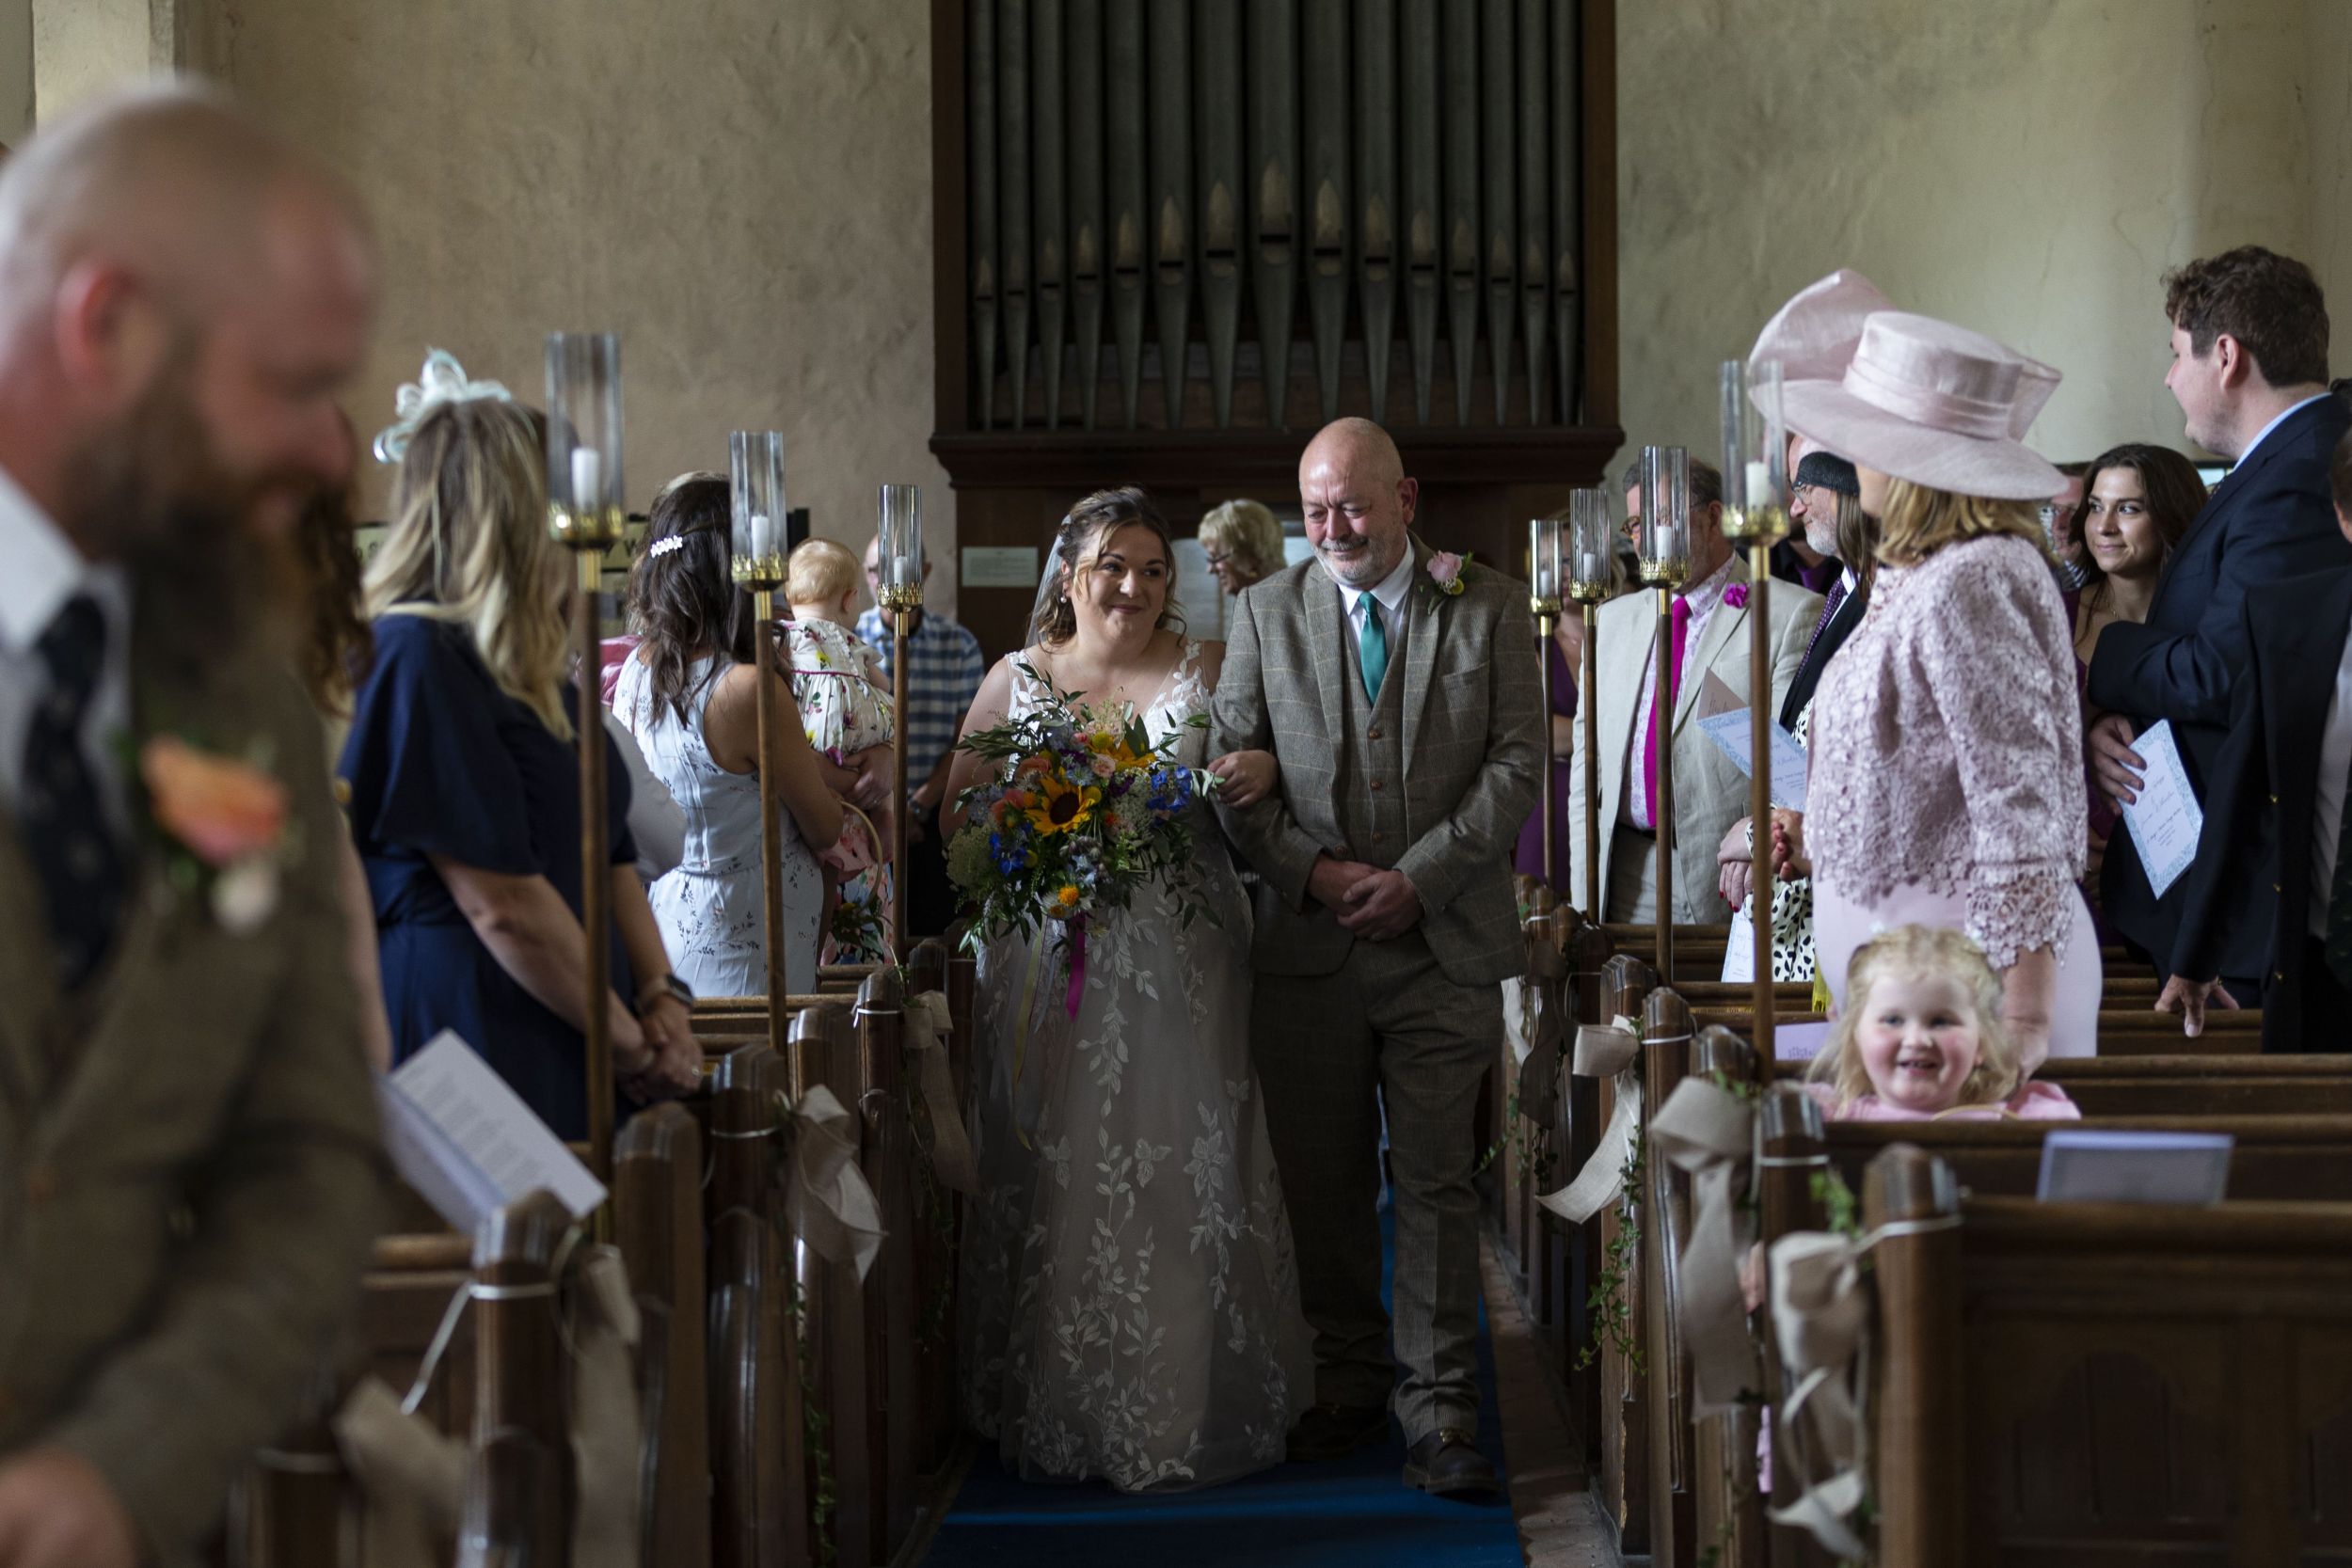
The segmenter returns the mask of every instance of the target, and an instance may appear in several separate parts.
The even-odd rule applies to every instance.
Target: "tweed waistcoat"
[[[1406,615],[1391,637],[1388,665],[1377,697],[1368,701],[1356,670],[1350,669],[1342,681],[1346,707],[1342,743],[1344,754],[1336,802],[1341,826],[1355,859],[1384,869],[1392,868],[1406,847],[1402,712],[1411,616]]]

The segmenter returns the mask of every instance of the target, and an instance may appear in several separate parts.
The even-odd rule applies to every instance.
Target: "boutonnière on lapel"
[[[1447,597],[1457,596],[1465,591],[1466,586],[1461,574],[1471,559],[1470,555],[1459,555],[1450,552],[1438,551],[1432,553],[1425,565],[1428,579],[1438,593]]]
[[[288,799],[284,784],[268,769],[266,757],[254,762],[202,750],[176,736],[162,734],[147,740],[138,751],[137,767],[152,822],[165,844],[169,884],[177,894],[204,899],[215,922],[231,935],[247,935],[267,921],[278,901],[281,868],[289,849]]]
[[[1750,595],[1749,584],[1735,581],[1724,590],[1723,601],[1726,607],[1735,610],[1744,609]]]

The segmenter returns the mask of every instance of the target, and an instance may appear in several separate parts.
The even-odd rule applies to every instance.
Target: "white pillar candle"
[[[582,510],[600,507],[602,503],[601,466],[599,453],[592,448],[577,447],[571,451],[571,474],[573,501],[575,508]]]
[[[1777,499],[1771,483],[1770,470],[1767,463],[1761,460],[1749,460],[1745,466],[1746,504],[1750,507],[1767,507],[1776,504]]]
[[[764,558],[775,553],[776,544],[772,522],[767,515],[755,514],[749,520],[748,530],[751,554],[755,558]]]
[[[917,580],[914,559],[911,555],[900,554],[895,557],[892,586],[914,586]]]
[[[1601,556],[1590,551],[1581,554],[1579,574],[1580,580],[1586,582],[1597,582],[1604,578]]]

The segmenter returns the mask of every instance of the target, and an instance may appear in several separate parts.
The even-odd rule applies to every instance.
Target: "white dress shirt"
[[[1414,553],[1408,545],[1404,557],[1386,578],[1369,590],[1381,615],[1391,664],[1395,662],[1405,624],[1405,608],[1415,564]],[[1366,611],[1362,602],[1365,590],[1349,586],[1331,577],[1341,597],[1347,632],[1351,667],[1360,671],[1360,647]]]
[[[1655,830],[1655,811],[1645,762],[1646,754],[1644,739],[1654,714],[1657,679],[1655,639],[1645,664],[1642,690],[1629,742],[1627,786],[1621,793],[1621,822],[1645,832]],[[1706,623],[1722,601],[1740,561],[1734,553],[1704,580],[1688,588],[1682,595],[1691,606],[1685,632],[1677,699],[1692,675],[1688,661],[1695,655]]]
[[[2258,433],[2239,455],[2233,467],[2241,467],[2251,457],[2265,440],[2284,421],[2302,409],[2335,394],[2331,392],[2324,392],[2300,401],[2280,413]]]
[[[28,735],[36,707],[53,689],[49,669],[39,641],[72,597],[87,592],[97,604],[107,626],[107,644],[100,677],[84,718],[80,744],[104,797],[103,805],[117,830],[128,832],[130,817],[117,739],[129,734],[132,713],[129,669],[130,594],[127,575],[119,566],[89,563],[44,512],[5,470],[0,470],[0,807],[14,813],[22,791]]]
[[[2307,916],[2310,933],[2316,939],[2326,938],[2348,779],[2352,777],[2352,640],[2348,640],[2340,657],[2319,752],[2312,837],[2312,879]]]

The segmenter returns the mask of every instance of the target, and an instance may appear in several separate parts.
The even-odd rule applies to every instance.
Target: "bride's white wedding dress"
[[[1007,1467],[1028,1479],[1101,1478],[1126,1491],[1213,1484],[1282,1461],[1291,1418],[1313,1397],[1311,1338],[1298,1307],[1291,1236],[1249,1056],[1249,908],[1212,815],[1199,806],[1197,897],[1216,916],[1182,925],[1180,902],[1160,880],[1139,890],[1131,908],[1096,916],[1089,927],[1084,990],[1075,1021],[1067,1014],[1067,962],[1050,950],[1030,986],[1032,941],[1001,938],[978,958],[975,1137],[982,1191],[968,1210],[961,1301],[966,1417],[999,1444]],[[1201,766],[1208,732],[1182,726],[1209,707],[1197,642],[1187,641],[1179,666],[1142,717],[1154,740],[1183,728],[1179,761]],[[1047,693],[1015,670],[1013,713],[1041,706]],[[1027,1039],[1016,1047],[1024,989],[1032,991]]]

